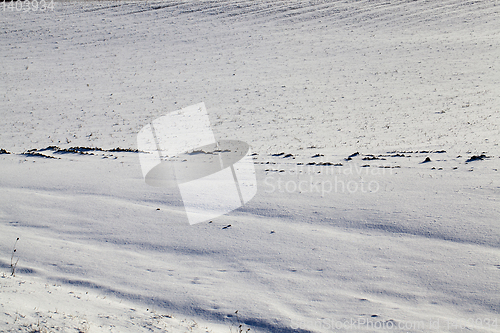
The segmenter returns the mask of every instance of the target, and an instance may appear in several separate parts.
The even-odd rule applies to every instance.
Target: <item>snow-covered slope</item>
[[[448,1],[258,1],[54,2],[54,11],[2,12],[1,29],[0,142],[0,264],[7,277],[0,279],[0,328],[7,331],[54,330],[133,332],[152,330],[226,332],[250,329],[259,332],[395,331],[400,332],[498,332],[500,305],[500,178],[498,174],[500,151],[499,42],[499,8],[494,1]],[[159,115],[205,101],[217,139],[241,139],[253,147],[259,192],[246,206],[206,223],[189,226],[177,191],[147,186],[142,177],[136,143],[137,131]],[[19,259],[16,277],[9,277],[12,249],[19,236],[14,260]]]

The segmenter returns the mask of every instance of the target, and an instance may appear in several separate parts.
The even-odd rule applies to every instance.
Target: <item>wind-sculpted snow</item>
[[[494,1],[245,1],[56,1],[52,12],[3,10],[0,25],[0,171],[0,331],[37,331],[187,332],[268,332],[393,331],[416,332],[497,332],[500,318],[499,200],[500,118],[498,87],[499,33],[499,8]],[[206,105],[216,140],[240,140],[250,145],[257,178],[257,195],[238,210],[190,227],[178,188],[151,187],[144,181],[139,158],[147,153],[137,146],[137,132],[158,117],[203,101]]]

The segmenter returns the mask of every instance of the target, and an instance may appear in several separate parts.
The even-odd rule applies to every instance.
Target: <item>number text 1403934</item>
[[[54,4],[53,0],[31,0],[19,1],[21,0],[9,1],[3,0],[0,8],[2,8],[4,12],[9,11],[13,12],[15,11],[19,12],[40,11],[54,11]]]

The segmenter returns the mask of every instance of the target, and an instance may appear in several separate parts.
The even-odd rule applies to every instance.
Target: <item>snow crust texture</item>
[[[247,332],[498,332],[500,328],[500,174],[500,98],[499,94],[500,6],[494,1],[314,1],[227,0],[221,1],[59,1],[48,11],[21,11],[0,5],[0,189],[0,332]],[[143,126],[168,113],[204,101],[216,140],[240,140],[250,145],[257,178],[257,194],[243,207],[205,223],[190,225],[177,188],[150,187],[144,182],[136,136]]]

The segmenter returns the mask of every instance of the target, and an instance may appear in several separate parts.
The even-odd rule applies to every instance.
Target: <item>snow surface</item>
[[[163,332],[353,332],[500,332],[500,174],[500,98],[498,94],[500,49],[499,7],[495,1],[239,1],[54,2],[54,10],[23,12],[6,10],[1,13],[0,150],[0,272],[0,330],[8,332]],[[135,138],[142,127],[161,115],[200,102],[205,102],[216,138],[246,141],[253,148],[259,193],[242,208],[208,222],[189,226],[178,191],[147,186],[142,176]],[[12,278],[11,260],[20,259]]]

